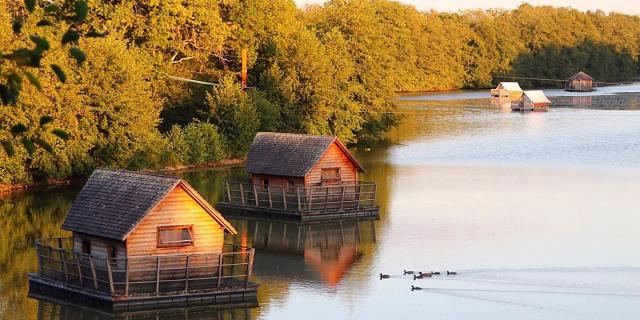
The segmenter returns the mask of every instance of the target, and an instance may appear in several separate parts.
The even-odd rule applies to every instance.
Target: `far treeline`
[[[539,7],[524,4],[514,10],[465,11],[456,13],[424,12],[398,2],[379,0],[338,0],[299,9],[291,0],[88,0],[88,14],[81,27],[65,21],[48,28],[46,10],[26,11],[25,5],[51,8],[46,0],[0,0],[0,50],[3,54],[34,45],[33,35],[48,39],[61,39],[70,28],[101,36],[72,39],[80,50],[68,54],[59,42],[52,42],[41,64],[58,66],[54,73],[44,67],[31,70],[38,86],[24,82],[17,101],[0,106],[0,157],[0,184],[26,183],[86,174],[98,166],[134,169],[199,164],[244,156],[255,133],[259,130],[333,134],[348,142],[376,138],[396,123],[393,100],[398,91],[489,87],[505,75],[563,79],[582,69],[600,81],[627,80],[637,75],[640,50],[640,17],[615,13],[585,12],[565,8]],[[245,47],[249,53],[249,87],[245,92],[239,83],[240,53]],[[7,59],[0,60],[0,74],[5,75],[17,66]],[[75,4],[73,0],[53,0],[62,10]],[[171,76],[217,84],[211,85],[179,81]],[[60,82],[59,70],[65,70],[65,83]],[[526,83],[547,86],[555,83]],[[35,141],[38,145],[20,146]],[[20,123],[20,130],[11,130]]]

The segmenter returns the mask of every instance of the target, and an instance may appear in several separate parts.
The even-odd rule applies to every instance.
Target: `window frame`
[[[321,168],[321,182],[324,183],[329,183],[340,182],[341,180],[341,168],[339,167],[328,167],[326,168]],[[325,179],[325,176],[322,174],[326,171],[324,170],[336,170],[337,175],[335,179]]]
[[[87,239],[81,239],[81,252],[86,255],[91,255],[92,248],[91,241]]]
[[[262,189],[264,190],[268,190],[270,185],[270,182],[268,178],[263,178],[262,181]]]
[[[193,246],[195,242],[194,232],[193,229],[193,225],[166,225],[162,226],[157,226],[157,248],[176,247],[180,247]],[[187,241],[183,240],[184,241],[179,241],[168,243],[161,243],[161,231],[168,230],[174,230],[177,229],[187,229],[189,233],[191,240]]]

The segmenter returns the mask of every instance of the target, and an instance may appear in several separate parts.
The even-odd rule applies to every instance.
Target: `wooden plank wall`
[[[79,233],[74,233],[73,237],[74,247],[74,251],[78,252],[82,252],[82,241],[87,240],[91,242],[91,254],[95,256],[107,258],[107,246],[111,245],[116,249],[116,253],[117,259],[121,259],[115,267],[124,267],[125,265],[124,260],[127,256],[126,248],[123,242],[88,235]]]
[[[269,179],[269,185],[273,187],[274,186],[282,187],[283,186],[287,186],[287,181],[294,181],[294,187],[304,187],[304,179],[302,178],[289,177],[277,176],[272,176],[256,174],[252,176],[252,183],[262,187],[263,183],[263,179]]]
[[[128,256],[176,254],[203,253],[214,253],[223,252],[224,230],[183,188],[179,186],[169,193],[161,203],[151,212],[142,221],[126,240]],[[193,225],[194,245],[177,247],[157,247],[157,226]]]
[[[322,168],[333,168],[340,167],[340,177],[342,183],[354,183],[358,181],[358,170],[343,151],[334,142],[321,158],[305,177],[305,186],[321,185],[321,172]]]

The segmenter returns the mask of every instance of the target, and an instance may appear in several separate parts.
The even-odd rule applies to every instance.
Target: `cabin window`
[[[289,180],[288,182],[287,180],[287,192],[292,193],[296,192],[295,191],[295,182],[293,180]]]
[[[340,168],[323,168],[321,171],[321,178],[322,182],[335,182],[340,181]]]
[[[107,248],[107,252],[109,260],[110,258],[110,262],[112,265],[116,265],[117,263],[117,248],[111,245],[108,245]]]
[[[269,188],[269,179],[263,179],[263,189],[266,190]]]
[[[164,226],[158,227],[158,247],[181,246],[189,246],[194,244],[193,236],[193,229],[191,225],[186,225],[184,226]]]
[[[91,254],[91,242],[88,240],[82,240],[82,253],[85,254]]]

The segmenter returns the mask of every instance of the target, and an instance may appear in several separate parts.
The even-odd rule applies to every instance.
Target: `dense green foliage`
[[[503,75],[563,79],[582,68],[600,81],[623,80],[637,74],[640,51],[640,17],[613,13],[585,12],[564,8],[538,7],[525,4],[514,10],[467,11],[455,13],[421,12],[412,7],[388,0],[335,0],[299,9],[292,0],[121,0],[117,1],[87,0],[89,12],[79,24],[50,28],[38,27],[40,14],[26,14],[23,1],[0,0],[0,51],[7,52],[39,44],[28,36],[36,35],[48,39],[63,39],[70,26],[83,36],[94,31],[107,34],[102,38],[81,37],[75,45],[83,51],[58,50],[64,45],[51,42],[51,49],[41,60],[43,65],[56,65],[66,72],[64,85],[51,69],[28,69],[39,81],[39,85],[23,86],[17,104],[0,108],[0,184],[85,174],[97,166],[144,168],[183,164],[197,164],[244,155],[255,132],[261,130],[334,134],[347,142],[376,137],[395,124],[393,98],[397,91],[487,87],[500,80]],[[240,52],[244,47],[249,50],[249,89],[243,90],[239,83]],[[22,19],[21,33],[10,32],[17,18]],[[174,80],[171,76],[199,80],[213,85]],[[26,148],[9,148],[3,143],[24,144]],[[56,0],[64,8],[76,1]],[[552,85],[556,83],[535,82],[524,85]]]

